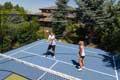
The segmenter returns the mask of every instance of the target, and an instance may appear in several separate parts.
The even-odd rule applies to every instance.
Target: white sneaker
[[[48,57],[45,55],[43,55],[43,57]]]
[[[77,69],[80,71],[83,69],[81,68]]]
[[[55,56],[52,57],[55,59]]]

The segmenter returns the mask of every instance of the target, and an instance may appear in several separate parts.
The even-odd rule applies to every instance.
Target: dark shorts
[[[55,51],[55,45],[49,45],[48,48],[48,50],[53,49],[51,50]]]
[[[85,57],[86,56],[81,56],[79,51],[79,54],[80,58],[84,59]]]
[[[84,56],[80,56],[80,58],[84,59],[86,57]]]

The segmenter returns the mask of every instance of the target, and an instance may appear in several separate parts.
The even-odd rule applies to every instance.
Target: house
[[[53,14],[54,16],[53,11],[54,13],[57,9],[57,6],[49,6],[51,7],[42,8],[38,9],[40,10],[40,14],[39,12],[38,14],[40,17],[38,21],[43,25],[43,26],[50,27],[53,22],[54,22],[53,19]],[[75,21],[75,16],[76,16],[75,12],[76,12],[75,8],[69,7],[68,12],[65,16],[67,20]]]

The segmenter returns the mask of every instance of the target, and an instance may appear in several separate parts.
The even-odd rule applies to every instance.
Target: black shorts
[[[51,50],[55,51],[55,45],[49,45],[48,48],[48,50],[53,49]]]
[[[86,57],[84,56],[80,56],[80,58],[84,59]]]
[[[85,57],[86,56],[81,56],[80,51],[79,54],[80,58],[84,59]]]

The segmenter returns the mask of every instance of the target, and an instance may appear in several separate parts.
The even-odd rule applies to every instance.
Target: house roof
[[[49,7],[41,8],[38,10],[43,10],[48,9],[46,10],[51,9],[57,9],[57,6],[51,6]]]
[[[49,7],[41,8],[38,10],[54,10],[58,9],[57,6],[51,6]],[[70,6],[67,6],[67,10],[71,10],[70,11],[72,10],[73,11],[77,9]]]

